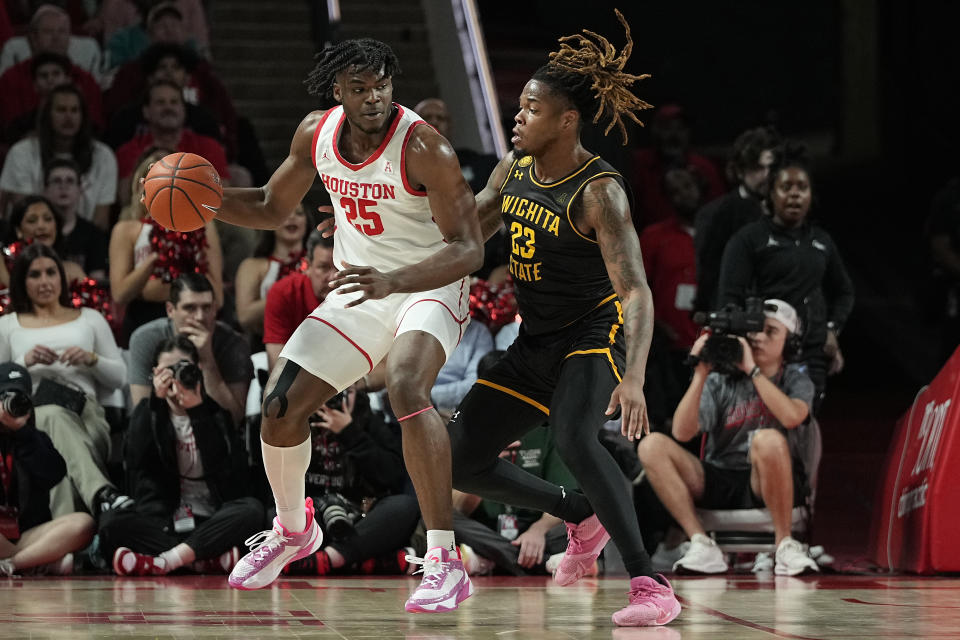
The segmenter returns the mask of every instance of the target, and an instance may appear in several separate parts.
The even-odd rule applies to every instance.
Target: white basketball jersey
[[[314,135],[313,154],[315,165],[332,201],[337,229],[335,234],[334,259],[336,265],[342,269],[344,262],[357,266],[370,266],[382,271],[389,271],[422,261],[444,247],[443,236],[434,222],[425,192],[416,190],[406,179],[405,148],[414,128],[424,122],[417,114],[394,103],[398,111],[380,147],[360,164],[353,164],[341,156],[337,144],[345,123],[345,115],[341,105],[329,110],[322,118]]]

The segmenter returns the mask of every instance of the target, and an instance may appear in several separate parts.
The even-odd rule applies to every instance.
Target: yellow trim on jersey
[[[547,184],[542,184],[536,180],[534,168],[535,168],[535,160],[529,170],[529,172],[531,181],[536,185],[543,188],[553,188],[571,179],[581,173],[591,164],[595,161],[600,159],[599,154],[586,162],[582,167],[566,177],[558,181]]]
[[[520,393],[508,388],[483,379],[478,379],[476,383],[498,390],[516,398],[536,408],[549,416],[549,409],[532,399]]]
[[[619,329],[623,324],[624,320],[622,306],[618,299],[615,303],[618,314],[618,321],[612,324],[609,334],[609,342],[611,345],[615,344],[615,338]]]
[[[516,165],[519,160],[515,159],[513,163],[507,173],[506,177],[500,187],[498,191],[502,193],[502,191],[513,174],[513,171]]]
[[[584,189],[586,185],[598,178],[608,176],[620,176],[620,174],[616,172],[608,172],[599,173],[593,176],[579,187],[570,198],[566,208],[566,213],[569,225],[574,232],[582,238],[595,244],[599,244],[599,242],[583,235],[574,225],[570,216],[570,208],[575,200],[580,191]]]
[[[602,300],[589,311],[573,320],[572,320],[561,327],[562,328],[568,327],[584,318],[585,316],[617,297],[616,292],[607,297]]]
[[[579,350],[567,354],[564,359],[567,359],[576,355],[582,355],[605,354],[610,363],[614,374],[619,383],[623,381],[618,371],[611,352],[609,348],[605,348],[601,349]]]

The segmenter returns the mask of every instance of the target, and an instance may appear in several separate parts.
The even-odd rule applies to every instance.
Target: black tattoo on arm
[[[627,370],[642,379],[645,374],[646,362],[652,334],[654,320],[652,296],[646,280],[638,236],[633,225],[626,194],[613,178],[601,178],[589,184],[584,190],[582,197],[583,225],[595,231],[609,276],[622,304],[624,320],[624,329],[627,345]]]

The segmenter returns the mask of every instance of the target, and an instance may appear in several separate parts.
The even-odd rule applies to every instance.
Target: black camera
[[[328,400],[326,401],[325,406],[339,411],[343,411],[343,404],[347,397],[347,391],[345,390],[338,393]]]
[[[173,373],[175,380],[185,388],[192,389],[196,388],[202,377],[202,373],[199,367],[191,361],[183,359],[168,367]]]
[[[21,418],[28,415],[32,409],[33,404],[29,396],[19,390],[13,389],[0,392],[0,405],[7,414],[14,418]]]
[[[747,298],[744,308],[729,304],[724,309],[703,314],[699,313],[694,315],[694,321],[709,328],[712,332],[698,355],[700,361],[710,364],[716,371],[727,374],[739,372],[738,365],[743,357],[743,348],[737,337],[741,336],[745,337],[750,333],[762,331],[765,323],[764,302],[762,298]]]
[[[346,498],[338,493],[328,493],[318,499],[315,511],[319,515],[319,519],[323,529],[329,537],[336,541],[344,541],[356,535],[354,525],[356,511]]]

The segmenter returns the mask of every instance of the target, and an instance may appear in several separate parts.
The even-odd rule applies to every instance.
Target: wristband
[[[761,370],[758,365],[757,367],[756,364],[750,372],[748,376],[752,379],[754,379],[761,375]]]

